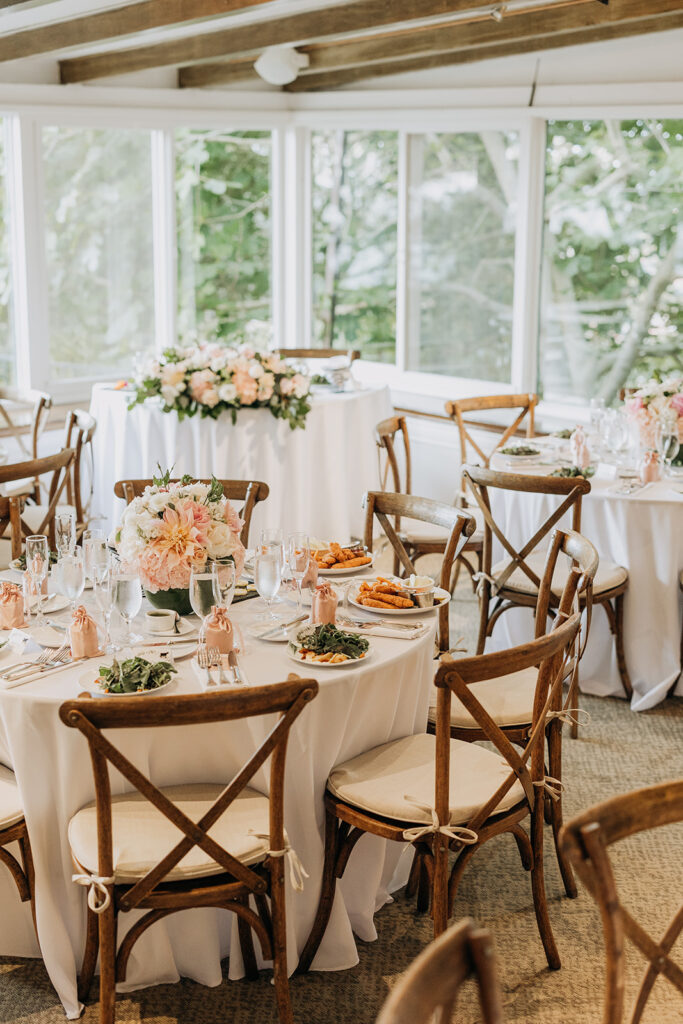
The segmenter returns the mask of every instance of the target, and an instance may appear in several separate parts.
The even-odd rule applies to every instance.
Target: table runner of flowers
[[[309,402],[310,380],[275,353],[257,350],[246,343],[234,348],[213,343],[166,349],[159,359],[150,364],[135,383],[136,395],[129,408],[153,398],[161,399],[163,412],[175,412],[180,419],[195,416],[217,418],[222,412],[229,412],[234,423],[240,408],[266,408],[277,418],[287,421],[292,429],[305,427],[306,417],[311,407]]]
[[[679,440],[683,446],[683,376],[678,375],[662,379],[653,379],[629,395],[625,401],[626,414],[637,423],[642,444],[647,447],[655,447],[657,423],[666,424],[678,431]],[[683,448],[674,463],[683,464]]]

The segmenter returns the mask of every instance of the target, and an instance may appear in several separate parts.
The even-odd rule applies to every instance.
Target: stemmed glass
[[[230,558],[217,558],[207,560],[206,567],[208,572],[213,572],[217,576],[220,595],[220,604],[229,609],[232,602],[234,594],[236,582],[236,574],[234,561]]]
[[[55,516],[55,535],[57,550],[60,555],[73,554],[76,544],[76,529],[75,512],[71,510],[66,511],[58,511]]]
[[[103,575],[95,580],[93,586],[93,592],[98,609],[101,613],[104,626],[105,640],[105,650],[108,654],[112,650],[111,631],[111,617],[113,609],[113,574],[107,571],[106,565],[105,570]]]
[[[308,568],[310,559],[310,544],[308,534],[296,532],[289,535],[287,549],[289,570],[297,586],[298,598],[298,614],[302,614],[302,582]]]
[[[70,600],[72,615],[75,610],[77,601],[83,592],[85,584],[85,572],[83,552],[79,550],[71,554],[64,554],[59,560],[59,583],[61,592]]]
[[[262,550],[274,550],[278,552],[280,558],[281,570],[281,579],[285,580],[285,571],[287,564],[284,541],[283,532],[281,528],[275,527],[262,530],[260,541],[260,546]],[[282,599],[276,594],[272,603],[279,603]]]
[[[668,421],[663,420],[658,423],[656,433],[656,439],[657,447],[662,461],[665,467],[665,475],[670,476],[673,459],[677,456],[680,449],[680,444],[678,436],[677,425]]]
[[[256,588],[260,596],[266,603],[269,621],[278,622],[277,618],[273,612],[271,605],[280,588],[282,577],[281,549],[277,547],[265,547],[261,545],[256,551],[254,561],[254,579]]]
[[[108,550],[106,540],[102,531],[93,529],[83,532],[82,546],[86,579],[89,579],[94,587],[98,581],[103,579],[107,572],[108,562]]]
[[[210,562],[203,566],[192,568],[190,577],[189,592],[190,602],[194,612],[202,621],[198,641],[202,642],[205,636],[206,621],[213,607],[221,603],[221,593],[218,575]]]
[[[41,628],[44,624],[44,618],[42,609],[43,597],[42,586],[47,577],[49,565],[49,557],[48,538],[43,535],[33,535],[26,538],[26,571],[29,577],[31,585],[30,591],[31,595],[35,594],[37,601],[37,615],[36,624]]]
[[[140,610],[142,601],[142,589],[138,573],[134,570],[118,562],[112,564],[110,568],[110,589],[112,604],[117,610],[125,625],[125,638],[123,647],[130,646],[141,638],[131,633],[131,623]]]

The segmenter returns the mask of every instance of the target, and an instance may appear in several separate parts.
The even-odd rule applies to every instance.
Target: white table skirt
[[[662,700],[680,672],[681,603],[679,577],[683,564],[683,496],[676,492],[663,480],[629,496],[614,494],[617,482],[593,478],[591,482],[591,492],[583,498],[581,532],[596,545],[600,557],[623,566],[629,570],[629,584],[624,603],[624,636],[626,660],[633,688],[632,710],[648,710]],[[598,605],[594,609],[590,636],[581,666],[580,683],[582,690],[599,695],[624,696],[617,666],[614,641],[604,611]],[[549,495],[491,490],[492,512],[510,541],[518,546],[532,536],[539,523],[548,516],[557,501]],[[529,609],[515,609],[504,614],[496,625],[492,639],[494,647],[505,647],[526,641],[532,628]],[[679,681],[676,692],[683,695],[683,681]],[[567,527],[571,524],[566,519],[559,525]],[[499,463],[494,468],[508,468]]]
[[[324,821],[323,796],[327,777],[333,766],[381,743],[425,730],[432,681],[434,629],[415,642],[375,637],[371,661],[359,668],[310,671],[320,684],[320,693],[295,723],[289,740],[285,794],[285,823],[291,841],[310,876],[302,894],[287,890],[289,970],[294,969],[314,919],[321,882]],[[0,757],[14,768],[24,804],[36,868],[37,924],[45,966],[69,1017],[79,1016],[76,982],[85,936],[85,890],[70,881],[73,870],[67,839],[67,824],[74,812],[95,798],[87,743],[79,732],[65,727],[57,717],[60,703],[81,693],[85,666],[12,689],[0,689]],[[119,746],[158,785],[228,781],[270,729],[275,716],[233,723],[118,733]],[[135,946],[123,991],[176,980],[183,975],[211,987],[221,983],[221,961],[232,947],[230,978],[242,977],[242,964],[234,914],[203,908],[174,915],[152,927]],[[318,970],[351,969],[358,961],[352,930],[365,942],[376,938],[372,915],[405,880],[409,863],[402,846],[367,836],[354,852],[335,902],[327,933],[313,965]],[[0,955],[33,956],[38,955],[27,904],[20,904],[7,872],[0,870]],[[243,666],[252,684],[283,680],[293,666],[283,646],[248,639]],[[196,692],[201,688],[189,660],[179,661],[175,693]],[[233,619],[238,623],[255,615],[254,601],[232,607]],[[121,914],[119,939],[140,914]],[[252,785],[267,793],[268,769],[257,774]],[[112,771],[113,792],[130,788]]]
[[[164,468],[174,466],[174,476],[188,473],[200,478],[215,476],[225,479],[259,479],[270,486],[269,499],[255,509],[252,519],[253,538],[264,528],[279,526],[285,531],[306,530],[314,537],[344,539],[362,535],[364,519],[360,501],[365,491],[379,488],[379,479],[374,427],[393,411],[388,387],[381,387],[313,397],[305,428],[292,430],[287,423],[275,419],[268,409],[241,410],[234,425],[226,412],[216,420],[197,417],[180,421],[175,413],[163,413],[159,404],[152,400],[129,411],[131,394],[98,384],[93,388],[91,411],[98,423],[94,441],[95,480],[92,511],[105,517],[107,530],[118,523],[124,503],[114,497],[113,488],[118,479],[151,478],[159,464]]]

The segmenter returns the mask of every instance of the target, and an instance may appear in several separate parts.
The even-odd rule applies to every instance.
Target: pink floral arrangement
[[[113,540],[123,563],[137,566],[143,586],[150,592],[189,588],[191,568],[202,567],[208,558],[232,558],[238,575],[243,571],[245,552],[240,537],[243,523],[233,506],[224,496],[222,485],[214,478],[210,484],[194,483],[191,477],[183,477],[180,482],[172,483],[169,472],[158,478],[127,506]]]
[[[658,423],[668,423],[677,429],[679,441],[683,444],[683,375],[662,380],[652,380],[631,394],[625,401],[626,414],[637,423],[642,444],[649,448],[655,447],[656,428]]]

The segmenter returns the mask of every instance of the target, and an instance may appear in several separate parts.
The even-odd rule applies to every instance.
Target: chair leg
[[[245,976],[250,980],[256,980],[258,977],[258,970],[254,947],[252,930],[248,922],[238,915],[238,932],[245,972]],[[241,901],[244,905],[248,907],[249,901],[248,897],[244,897]]]
[[[578,713],[580,696],[579,679],[580,666],[577,666],[571,677],[568,692],[567,708]],[[575,714],[570,725],[570,734],[572,739],[578,738],[578,714]]]
[[[432,884],[433,862],[430,858],[431,853],[424,853],[418,856],[420,868],[418,878],[417,898],[416,909],[419,914],[426,914],[429,910],[432,897]]]
[[[531,871],[532,892],[538,929],[545,952],[548,964],[551,969],[558,969],[562,966],[555,942],[548,912],[545,888],[543,858],[543,831],[544,827],[543,812],[543,800],[539,797],[531,814],[531,839],[533,851],[533,865]]]
[[[279,1020],[280,1024],[294,1024],[289,985],[287,964],[286,921],[285,908],[284,869],[283,858],[275,858],[271,868],[271,904],[272,926],[274,982]]]
[[[481,655],[484,651],[486,640],[489,615],[489,603],[490,599],[487,584],[482,588],[482,592],[479,601],[480,618],[476,653]]]
[[[421,858],[417,849],[414,849],[413,859],[409,876],[406,886],[405,893],[407,899],[411,900],[417,893],[420,875],[421,865]]]
[[[632,698],[633,690],[629,674],[627,668],[624,647],[623,614],[625,594],[622,593],[615,598],[615,643],[618,668],[622,685],[628,700]]]
[[[572,869],[560,846],[559,835],[563,822],[562,799],[561,789],[557,800],[549,800],[552,831],[556,855],[566,894],[570,898],[576,898],[578,893]],[[548,750],[548,775],[562,782],[562,723],[556,720],[549,725],[547,738]]]
[[[112,902],[109,907],[98,915],[99,927],[100,957],[100,1024],[115,1024],[116,980],[116,913]]]
[[[37,939],[38,938],[35,901],[35,874],[31,848],[28,834],[27,831],[19,842],[24,873],[25,875],[28,888],[33,924]]]
[[[338,824],[337,819],[333,812],[326,808],[325,827],[325,841],[324,862],[320,896],[315,919],[310,933],[300,957],[296,973],[300,974],[308,971],[320,945],[330,917],[336,889],[336,868]]]
[[[99,925],[98,916],[87,907],[87,922],[86,941],[81,969],[78,979],[78,998],[80,1002],[87,1002],[91,985],[94,975],[99,948]]]
[[[433,861],[432,913],[434,928],[434,937],[436,938],[446,930],[448,924],[449,912],[448,875],[448,859],[449,845],[447,837],[440,834],[435,834],[433,842]]]

